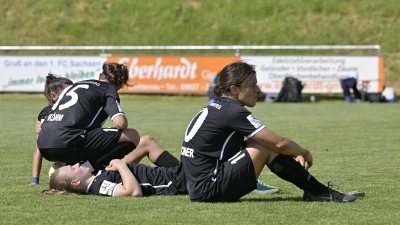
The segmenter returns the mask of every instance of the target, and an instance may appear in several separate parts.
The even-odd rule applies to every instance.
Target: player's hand
[[[38,121],[36,122],[35,131],[38,135],[41,130],[41,128],[42,122]]]
[[[122,164],[126,165],[127,164],[123,162],[123,161],[119,159],[115,159],[111,161],[110,161],[109,165],[105,168],[105,170],[110,171],[118,171],[118,166],[120,166]]]
[[[312,166],[313,160],[311,153],[308,153],[308,154],[304,156],[300,155],[295,158],[296,161],[300,163],[303,167],[304,168],[307,170]]]

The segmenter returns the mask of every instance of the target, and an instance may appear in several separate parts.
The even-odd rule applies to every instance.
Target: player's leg
[[[347,102],[351,102],[353,101],[350,90],[351,86],[351,84],[349,87],[349,80],[347,79],[341,79],[340,81],[344,96],[344,97]]]
[[[178,188],[177,188],[169,175],[175,168],[156,167],[156,168],[141,164],[130,164],[129,167],[131,171],[136,178],[138,182],[142,189],[143,196],[156,195],[169,195],[186,194],[185,189],[183,192]]]
[[[111,160],[116,159],[121,159],[123,158],[134,150],[136,146],[132,143],[128,142],[123,142],[125,143],[118,143],[117,145],[105,150],[101,153],[95,155],[91,157],[89,157],[88,161],[92,166],[95,170],[101,170],[108,166]]]
[[[122,130],[122,133],[118,142],[129,142],[133,143],[137,146],[138,145],[140,141],[140,137],[138,132],[134,129],[129,128]]]
[[[131,152],[122,159],[129,164],[134,163],[139,163],[146,155],[151,162],[160,167],[171,167],[177,164],[180,161],[172,155],[161,146],[152,136],[147,135],[141,137],[139,144],[135,150]]]
[[[76,148],[71,155],[72,160],[68,161],[68,164],[80,162],[80,163],[84,163],[85,160],[89,162],[84,166],[90,167],[95,170],[100,170],[107,166],[112,159],[122,159],[128,154],[136,148],[135,143],[129,142],[119,142],[124,132],[115,128],[97,128],[87,133],[83,141]]]
[[[200,199],[190,199],[193,201],[218,202],[230,202],[239,200],[243,196],[249,193],[256,188],[257,178],[254,168],[255,168],[248,152],[244,149],[236,154],[227,161],[221,164],[217,171],[212,180],[217,182],[210,183],[211,187],[205,187],[205,189],[210,189],[209,193]]]
[[[355,196],[340,193],[322,184],[298,163],[293,157],[276,153],[266,148],[253,139],[248,139],[246,148],[253,162],[256,174],[258,177],[265,165],[269,167],[271,171],[281,178],[296,185],[301,189],[307,191],[311,197],[304,200],[311,200],[313,201],[318,199],[323,200],[327,200],[337,202],[350,202],[355,200]],[[325,198],[329,196],[329,199]]]

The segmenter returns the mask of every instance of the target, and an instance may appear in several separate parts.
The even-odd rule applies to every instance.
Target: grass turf
[[[47,173],[50,163],[44,160],[40,185],[32,187],[28,186],[31,176],[31,165],[36,136],[34,130],[37,115],[46,103],[41,95],[15,94],[1,94],[0,98],[1,110],[0,115],[3,119],[0,146],[0,166],[2,173],[0,192],[1,197],[0,212],[1,224],[124,224],[128,223],[163,224],[292,224],[396,224],[399,218],[398,209],[400,202],[398,173],[399,169],[398,158],[400,158],[398,129],[399,125],[398,115],[400,104],[376,104],[366,103],[348,104],[344,100],[312,103],[281,103],[265,104],[261,102],[251,110],[266,126],[280,134],[290,137],[310,150],[314,157],[314,165],[310,171],[323,183],[333,180],[340,187],[339,191],[349,191],[356,190],[366,192],[366,196],[350,204],[310,203],[301,201],[302,191],[293,185],[282,180],[266,169],[262,173],[261,180],[284,190],[282,194],[268,195],[248,195],[235,203],[219,203],[215,204],[191,203],[187,196],[155,196],[143,198],[111,198],[94,196],[76,195],[49,196],[41,194],[41,190],[46,189],[48,184]],[[206,97],[122,95],[122,106],[127,115],[131,127],[137,129],[141,135],[151,134],[168,150],[178,158],[185,128],[196,112],[206,105]],[[151,164],[147,159],[142,163]],[[104,126],[111,125],[109,120]]]

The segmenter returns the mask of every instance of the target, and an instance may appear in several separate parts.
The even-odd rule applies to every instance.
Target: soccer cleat
[[[260,180],[258,180],[257,183],[257,188],[251,192],[249,193],[254,194],[267,194],[280,193],[280,189],[277,187],[272,186],[265,183]]]
[[[333,185],[332,181],[328,182],[328,190],[324,193],[322,195],[316,196],[307,191],[304,191],[303,198],[304,201],[311,201],[330,202],[335,202],[344,203],[356,201],[357,196],[346,193],[341,193],[337,191],[332,189]]]

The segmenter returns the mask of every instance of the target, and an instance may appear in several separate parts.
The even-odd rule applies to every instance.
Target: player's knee
[[[135,144],[137,147],[140,141],[140,137],[138,132],[134,129],[128,129],[130,128],[123,130],[123,134],[129,139],[129,142],[131,142]]]
[[[140,137],[140,145],[146,147],[144,146],[148,146],[155,142],[155,140],[152,136],[148,135],[147,135]]]

